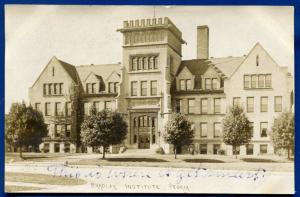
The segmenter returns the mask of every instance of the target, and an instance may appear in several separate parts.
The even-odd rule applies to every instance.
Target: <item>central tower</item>
[[[159,146],[163,147],[167,152],[169,148],[163,141],[162,138],[164,130],[164,125],[172,111],[171,104],[171,96],[170,91],[172,82],[176,72],[181,62],[182,50],[182,46],[185,42],[182,38],[182,34],[179,29],[175,26],[169,18],[164,18],[159,18],[124,21],[121,29],[117,30],[123,34],[123,61],[122,79],[120,85],[120,94],[118,100],[118,108],[124,113],[128,115],[129,131],[128,135],[127,146],[138,148],[154,148]]]

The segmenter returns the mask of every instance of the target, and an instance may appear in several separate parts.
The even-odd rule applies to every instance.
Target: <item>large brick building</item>
[[[172,112],[180,112],[184,114],[192,121],[195,134],[193,145],[196,153],[205,154],[217,154],[219,149],[224,149],[228,155],[232,154],[232,148],[223,144],[221,139],[222,131],[222,120],[231,105],[238,104],[244,107],[253,129],[253,137],[249,145],[240,147],[240,154],[270,154],[274,152],[270,139],[269,133],[275,117],[281,112],[293,110],[293,79],[286,67],[280,67],[258,42],[247,55],[236,57],[209,58],[209,30],[207,26],[197,26],[197,58],[190,60],[182,60],[182,46],[185,42],[182,37],[181,31],[167,18],[155,18],[130,21],[124,21],[122,28],[117,30],[123,34],[123,55],[122,64],[74,66],[53,57],[30,89],[30,104],[43,113],[49,129],[49,136],[44,138],[40,148],[45,152],[76,152],[84,151],[80,143],[80,123],[84,116],[88,115],[90,106],[95,105],[98,110],[108,108],[122,112],[128,123],[128,135],[123,145],[133,149],[155,149],[161,146],[167,153],[173,149],[163,141],[164,126]],[[187,147],[182,147],[181,152],[187,151]],[[118,147],[114,147],[113,152],[117,151]]]

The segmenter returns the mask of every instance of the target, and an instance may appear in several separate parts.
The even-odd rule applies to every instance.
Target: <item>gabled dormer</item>
[[[179,73],[176,78],[176,90],[179,91],[189,91],[194,89],[195,75],[192,74],[190,70],[186,67],[184,67]]]
[[[101,76],[97,75],[93,72],[90,72],[86,78],[83,82],[84,92],[87,94],[98,94],[105,91],[105,84]]]
[[[119,84],[120,78],[121,77],[120,74],[119,74],[115,71],[113,71],[105,80],[106,87],[108,87],[106,91],[109,93],[118,93],[119,88]]]

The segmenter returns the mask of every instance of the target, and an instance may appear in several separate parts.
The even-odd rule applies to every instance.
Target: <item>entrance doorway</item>
[[[154,114],[140,115],[132,118],[133,127],[132,128],[133,143],[136,144],[139,149],[150,149],[151,144],[153,144],[157,141],[156,138],[157,123],[155,122],[157,121],[156,114],[152,113]]]

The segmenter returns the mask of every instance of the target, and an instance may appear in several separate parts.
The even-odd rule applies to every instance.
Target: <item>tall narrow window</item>
[[[151,95],[153,96],[157,95],[157,81],[151,81]]]
[[[48,93],[47,88],[47,84],[43,84],[43,95],[47,95]]]
[[[58,116],[62,115],[62,110],[61,105],[62,107],[61,102],[56,102],[55,105],[55,115]]]
[[[71,135],[71,125],[69,124],[66,125],[66,130],[65,137],[70,137]]]
[[[52,114],[51,111],[51,106],[49,102],[47,103],[45,103],[45,116],[50,116]]]
[[[206,138],[207,136],[207,123],[205,122],[206,123],[202,122],[200,124],[200,137],[202,138]]]
[[[272,82],[272,78],[271,74],[267,74],[265,77],[265,87],[267,88],[271,88],[272,87],[272,83],[271,80]]]
[[[206,98],[202,98],[201,101],[201,113],[204,114],[208,113],[208,99]]]
[[[114,84],[114,93],[118,93],[118,84],[120,83],[116,82]]]
[[[132,81],[131,84],[131,96],[137,96],[137,81]]]
[[[253,153],[254,145],[252,144],[247,144],[246,147],[246,155],[253,155]]]
[[[61,135],[62,129],[62,125],[56,124],[55,126],[55,130],[54,137],[60,137]]]
[[[153,69],[154,67],[154,59],[155,58],[151,57],[149,59],[149,69]]]
[[[265,86],[264,82],[265,84],[265,75],[259,75],[258,78],[258,88],[264,88]]]
[[[184,79],[181,79],[180,82],[180,89],[181,91],[185,91],[186,89],[186,84]]]
[[[205,79],[205,89],[211,89],[211,80],[212,79],[209,78]]]
[[[213,78],[212,81],[212,89],[216,90],[217,88],[218,90],[218,80],[215,78]]]
[[[253,122],[249,122],[249,129],[251,133],[251,137],[255,136],[254,135],[254,123]]]
[[[61,94],[62,96],[63,92],[63,83],[60,83],[59,86],[59,94]]]
[[[268,97],[261,97],[261,103],[260,104],[261,112],[267,112],[268,110]]]
[[[66,116],[71,116],[72,110],[71,106],[71,102],[67,102],[66,105]]]
[[[277,112],[281,112],[282,110],[282,97],[280,96],[275,96],[274,101],[275,99],[274,104],[275,102],[274,111]]]
[[[259,56],[257,54],[256,59],[256,66],[259,66]]]
[[[96,83],[92,83],[92,92],[93,94],[96,93]]]
[[[107,109],[111,110],[112,108],[112,102],[110,101],[105,101],[105,109]]]
[[[189,114],[193,114],[194,112],[194,106],[195,100],[193,99],[188,99],[188,112]]]
[[[251,88],[257,88],[257,75],[252,75],[251,78]]]
[[[141,96],[147,96],[147,81],[141,81]]]
[[[221,123],[214,123],[214,137],[217,138],[221,136]]]
[[[182,100],[181,99],[177,99],[176,102],[176,112],[179,113],[183,111],[181,111],[182,109]]]
[[[192,90],[192,86],[191,81],[192,80],[188,79],[186,81],[186,90]]]
[[[114,92],[115,87],[114,89],[114,83],[112,82],[107,83],[109,84],[109,93],[114,93]]]
[[[136,71],[137,69],[137,58],[135,57],[136,58],[132,58],[132,71]]]
[[[144,64],[144,70],[148,70],[149,67],[148,62],[148,57],[144,57],[143,61],[144,60],[143,66]]]
[[[247,112],[254,112],[254,97],[247,97]]]
[[[154,57],[154,69],[158,69],[158,57]]]
[[[267,137],[268,135],[267,131],[268,123],[266,122],[261,122],[260,125],[260,136],[263,137]]]
[[[221,113],[221,99],[219,98],[215,98],[214,101],[214,113]]]
[[[244,87],[245,89],[250,88],[250,76],[248,75],[244,75]]]
[[[49,93],[49,95],[52,95],[53,93],[53,86],[52,85],[54,84],[48,84],[49,88],[48,87]]]
[[[137,70],[141,70],[144,69],[144,64],[143,57],[141,57],[139,58],[138,67],[139,69]]]
[[[85,102],[84,105],[84,115],[87,116],[89,115],[89,103]]]

